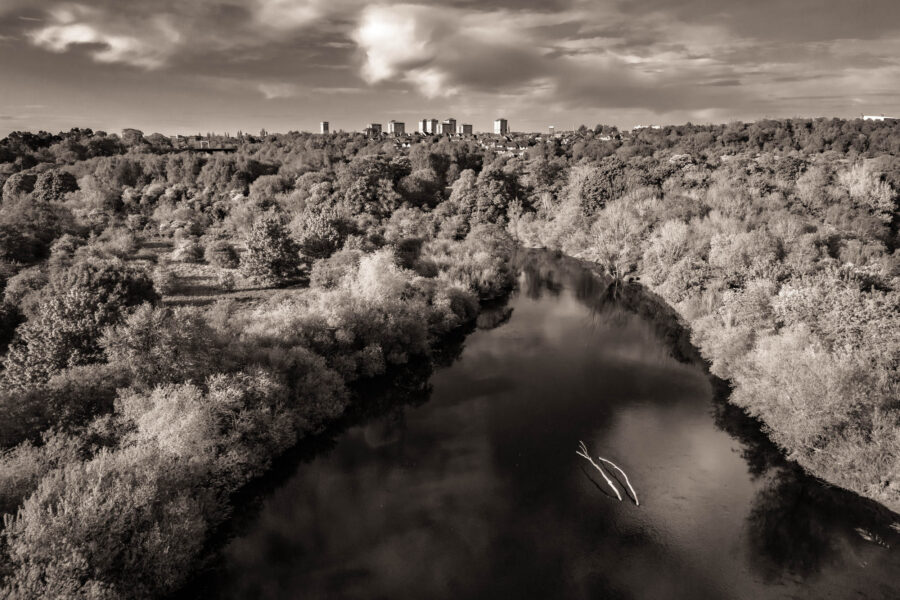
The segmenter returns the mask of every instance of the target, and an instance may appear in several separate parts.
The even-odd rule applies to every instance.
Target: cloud
[[[161,67],[177,46],[182,36],[165,15],[159,15],[141,23],[141,32],[135,31],[133,25],[103,18],[107,16],[99,10],[81,5],[66,5],[50,11],[49,23],[31,32],[29,36],[34,44],[50,51],[59,53],[64,52],[75,46],[84,46],[96,61],[104,63],[123,63],[150,69]]]
[[[867,0],[865,8],[836,0],[762,0],[750,3],[740,0],[537,0],[158,0],[0,0],[0,39],[5,49],[39,49],[59,55],[58,64],[106,72],[112,64],[134,68],[134,76],[169,86],[177,75],[184,81],[219,80],[223,96],[273,100],[302,97],[328,104],[340,96],[349,111],[365,112],[376,102],[386,105],[403,95],[406,106],[418,102],[470,110],[512,110],[532,115],[615,110],[622,115],[642,111],[641,120],[660,114],[672,119],[696,115],[805,114],[840,110],[840,98],[856,113],[855,101],[865,99],[881,112],[892,110],[882,96],[900,85],[900,5],[894,0]]]
[[[699,101],[703,108],[722,105],[737,96],[732,92],[701,92],[699,86],[736,87],[741,83],[736,77],[715,76],[715,61],[709,58],[712,48],[688,48],[680,39],[672,40],[661,34],[651,42],[634,44],[624,43],[633,34],[625,22],[613,31],[598,31],[597,14],[575,10],[551,15],[526,11],[469,12],[458,8],[438,8],[404,4],[371,6],[364,11],[352,36],[364,54],[362,73],[370,84],[391,83],[411,86],[430,99],[468,93],[526,95],[540,102],[572,107],[612,107],[625,105],[656,110],[693,107]],[[718,37],[705,32],[706,45]],[[642,23],[642,27],[656,27],[656,22]],[[692,30],[682,37],[696,36],[698,31]],[[562,32],[569,33],[567,38],[554,37]],[[616,15],[600,15],[607,20]]]
[[[529,37],[528,26],[537,21],[545,24],[549,17],[530,13],[480,12],[407,4],[371,6],[365,9],[352,36],[365,55],[362,73],[368,83],[401,82],[413,87],[429,98],[454,95],[462,90],[509,89],[524,89],[538,84],[552,68],[540,41]]]
[[[288,83],[277,83],[262,83],[258,84],[258,89],[264,96],[268,100],[295,97],[300,95],[303,91],[301,87],[297,85]]]
[[[76,3],[47,0],[44,7],[39,17],[18,15],[17,20],[28,19],[23,25],[32,44],[49,51],[59,53],[80,49],[99,63],[118,63],[149,69],[178,66],[197,61],[207,67],[216,59],[223,67],[263,57],[276,59],[284,44],[305,45],[296,37],[302,33],[311,33],[311,39],[321,43],[321,47],[345,48],[352,42],[330,25],[330,20],[358,10],[361,0],[190,0],[155,0],[151,3],[128,0],[86,0]],[[0,6],[0,18],[4,9]]]

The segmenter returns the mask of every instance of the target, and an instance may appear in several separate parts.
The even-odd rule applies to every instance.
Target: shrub
[[[78,185],[74,176],[68,172],[55,169],[43,173],[38,176],[35,182],[33,194],[36,199],[47,201],[61,201],[66,194],[78,190]]]
[[[7,584],[14,597],[56,598],[72,597],[115,598],[121,597],[148,598],[173,592],[183,581],[188,572],[185,568],[200,553],[207,530],[212,494],[195,486],[199,469],[187,460],[173,460],[172,454],[141,444],[114,452],[102,451],[89,462],[76,461],[48,473],[14,518],[8,522],[6,536],[14,572]]]
[[[225,291],[229,292],[234,290],[236,286],[236,281],[234,273],[230,271],[224,271],[217,274],[217,284],[219,288]]]
[[[51,377],[46,383],[27,389],[4,390],[0,396],[0,405],[7,417],[0,424],[0,445],[6,446],[19,443],[27,439],[36,440],[40,432],[50,426],[67,431],[86,425],[94,418],[112,411],[117,389],[129,385],[130,377],[128,373],[119,368],[103,364],[93,364],[73,367],[62,371]]]
[[[45,434],[39,445],[28,442],[23,443],[11,450],[0,453],[0,513],[15,514],[17,508],[37,487],[43,477],[52,470],[87,458],[87,453],[83,443],[78,437],[51,431]]]
[[[32,267],[23,270],[8,280],[4,291],[3,302],[12,307],[17,307],[25,316],[30,317],[34,315],[40,300],[40,291],[48,284],[49,276],[47,272],[39,267]]]
[[[512,241],[508,234],[497,226],[480,224],[472,228],[463,243],[455,243],[444,240],[430,242],[423,250],[422,258],[436,265],[440,273],[439,277],[454,285],[458,285],[475,293],[482,299],[497,297],[510,289],[515,281],[515,273],[508,261],[512,250]]]
[[[312,267],[310,275],[310,287],[326,289],[337,287],[344,276],[350,273],[356,272],[363,252],[359,250],[345,249],[334,254],[328,258],[315,261]]]
[[[173,270],[164,265],[155,268],[152,273],[152,280],[154,288],[159,294],[166,295],[170,295],[175,293],[179,286],[179,278]]]
[[[123,396],[117,402],[118,412],[136,427],[128,439],[138,445],[154,446],[178,459],[199,459],[213,469],[213,482],[232,489],[262,471],[274,457],[296,441],[296,431],[288,402],[289,392],[283,382],[273,373],[258,369],[253,371],[210,376],[205,390],[194,384],[160,385],[148,394],[134,393]]]
[[[201,315],[197,311],[185,308],[172,309],[144,304],[127,316],[121,324],[107,329],[104,333],[101,343],[110,364],[122,367],[136,380],[146,385],[193,380],[202,381],[206,374],[215,370],[216,352],[214,334]]]
[[[186,238],[181,240],[171,254],[171,259],[178,262],[197,263],[203,259],[204,253],[203,248],[196,239],[190,238]]]
[[[224,240],[216,240],[207,245],[204,255],[206,262],[211,265],[220,268],[225,268],[230,269],[237,268],[239,264],[239,255],[231,244]]]

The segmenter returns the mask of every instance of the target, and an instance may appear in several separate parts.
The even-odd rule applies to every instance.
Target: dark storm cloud
[[[346,0],[74,0],[6,0],[0,4],[0,45],[50,77],[65,64],[89,72],[133,70],[162,102],[187,102],[173,85],[187,81],[214,89],[220,101],[303,99],[327,105],[338,95],[362,121],[373,106],[396,111],[397,93],[409,92],[422,103],[504,108],[537,118],[549,111],[608,109],[672,118],[714,119],[724,115],[791,114],[840,109],[848,115],[864,109],[873,98],[900,83],[900,3],[895,1],[767,0],[464,0],[411,2]],[[819,104],[812,100],[824,90],[845,100],[843,108],[834,100]],[[33,102],[25,87],[9,95]],[[12,64],[0,58],[0,69],[13,70]],[[878,113],[896,108],[880,104]],[[774,98],[798,99],[776,104]],[[35,79],[23,70],[22,80]]]

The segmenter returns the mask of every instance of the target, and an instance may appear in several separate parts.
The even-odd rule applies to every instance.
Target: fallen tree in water
[[[600,465],[597,464],[590,456],[584,443],[580,441],[579,446],[580,450],[576,452],[576,454],[586,459],[600,472],[606,482],[613,490],[620,501],[622,501],[622,497],[620,492],[611,479],[605,472]]]
[[[598,456],[599,460],[607,463],[617,470],[623,477],[630,493],[635,502],[636,506],[639,506],[639,501],[636,493],[626,473],[620,468],[611,461],[602,457]]]
[[[614,484],[612,480],[606,473],[602,467],[591,458],[584,442],[579,441],[579,449],[576,454],[588,460],[600,473],[606,482],[613,490],[620,501],[623,499],[618,489]],[[599,461],[607,463],[619,472],[625,480],[626,485],[631,497],[635,501],[636,507],[640,505],[636,492],[631,484],[627,474],[619,467],[611,461],[602,457],[598,456]]]

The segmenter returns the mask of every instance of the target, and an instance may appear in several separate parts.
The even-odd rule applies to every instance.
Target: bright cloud
[[[106,63],[123,63],[145,68],[157,68],[163,66],[182,37],[164,16],[157,16],[144,23],[141,32],[137,33],[104,21],[95,9],[79,5],[66,5],[50,13],[50,23],[30,32],[30,39],[36,45],[57,53],[66,52],[71,46],[84,45],[97,46],[89,51],[95,60]]]

